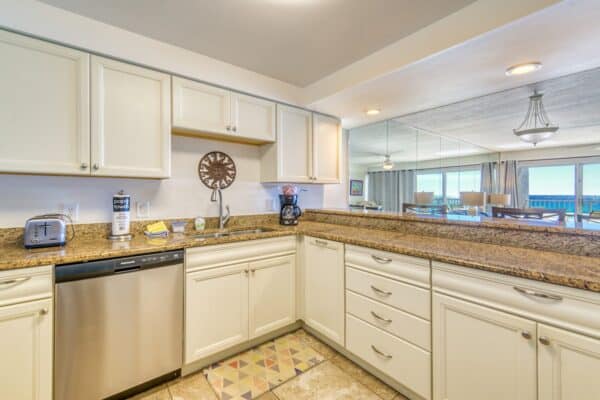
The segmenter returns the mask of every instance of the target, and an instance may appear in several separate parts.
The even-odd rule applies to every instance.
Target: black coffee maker
[[[280,194],[279,197],[281,205],[280,216],[280,225],[298,225],[298,219],[302,214],[302,210],[297,205],[298,195],[286,195]]]

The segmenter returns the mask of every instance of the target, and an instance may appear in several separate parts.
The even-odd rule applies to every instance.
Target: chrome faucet
[[[226,215],[223,215],[223,209],[222,192],[220,188],[215,188],[213,191],[211,198],[212,202],[218,201],[219,213],[219,229],[224,229],[226,225],[230,218],[230,210],[229,205],[225,206],[226,211],[227,211]]]

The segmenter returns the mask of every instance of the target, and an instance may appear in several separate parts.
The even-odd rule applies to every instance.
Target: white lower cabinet
[[[309,237],[304,237],[304,322],[309,326],[333,341],[343,346],[345,333],[344,328],[345,302],[344,293],[344,245],[337,242]]]
[[[538,383],[540,400],[595,400],[600,399],[600,340],[577,334],[561,329],[545,325],[539,323],[538,330]]]
[[[433,294],[433,354],[434,400],[507,400],[536,400],[536,322],[439,294]]]
[[[0,274],[0,399],[37,400],[52,400],[53,360],[53,315],[51,267],[38,267],[34,269],[22,270],[11,270]]]
[[[434,262],[433,271],[433,383],[435,400],[507,399],[572,400],[600,400],[600,294],[551,284]]]
[[[248,279],[247,274],[248,264],[244,263],[206,270],[188,274],[186,281],[186,306],[185,319],[186,327],[185,356],[186,362],[200,359],[248,340]]]
[[[295,255],[280,257],[249,263],[250,276],[249,287],[249,320],[250,326],[249,335],[251,339],[295,322]]]
[[[296,321],[295,276],[295,237],[276,239],[270,239],[209,247],[186,249],[185,340],[185,364],[191,363],[291,324]]]
[[[2,357],[0,364],[0,374],[2,382],[0,389],[0,398],[5,399],[34,400],[52,400],[52,317],[52,301],[48,299],[8,306],[0,308],[0,353]]]

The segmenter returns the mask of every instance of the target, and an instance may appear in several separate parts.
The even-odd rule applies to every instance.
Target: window
[[[422,172],[417,174],[416,192],[434,192],[434,203],[439,204],[447,204],[450,206],[456,206],[460,205],[460,192],[476,191],[480,191],[481,185],[481,172],[479,167],[473,167],[469,169],[453,169],[455,168],[444,169],[439,172]]]
[[[584,164],[582,167],[582,199],[581,203],[582,208],[581,213],[588,214],[594,211],[600,211],[600,163],[594,163],[592,164]]]
[[[529,186],[528,190],[529,196],[529,207],[536,208],[559,209],[564,209],[569,213],[575,213],[576,204],[575,187],[575,172],[576,166],[572,164],[570,165],[554,165],[535,167],[529,167]]]
[[[528,197],[528,207],[554,209],[564,209],[569,215],[580,214],[586,215],[593,211],[600,211],[600,162],[596,159],[586,159],[582,158],[558,161],[548,160],[525,163],[520,167],[526,169]]]

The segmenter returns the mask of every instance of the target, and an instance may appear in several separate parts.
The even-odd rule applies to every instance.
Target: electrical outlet
[[[137,218],[144,219],[150,218],[150,201],[139,201],[137,202],[136,203],[136,214]]]
[[[70,218],[72,222],[76,222],[78,220],[79,214],[79,203],[65,203],[61,205],[61,213],[66,215]]]

